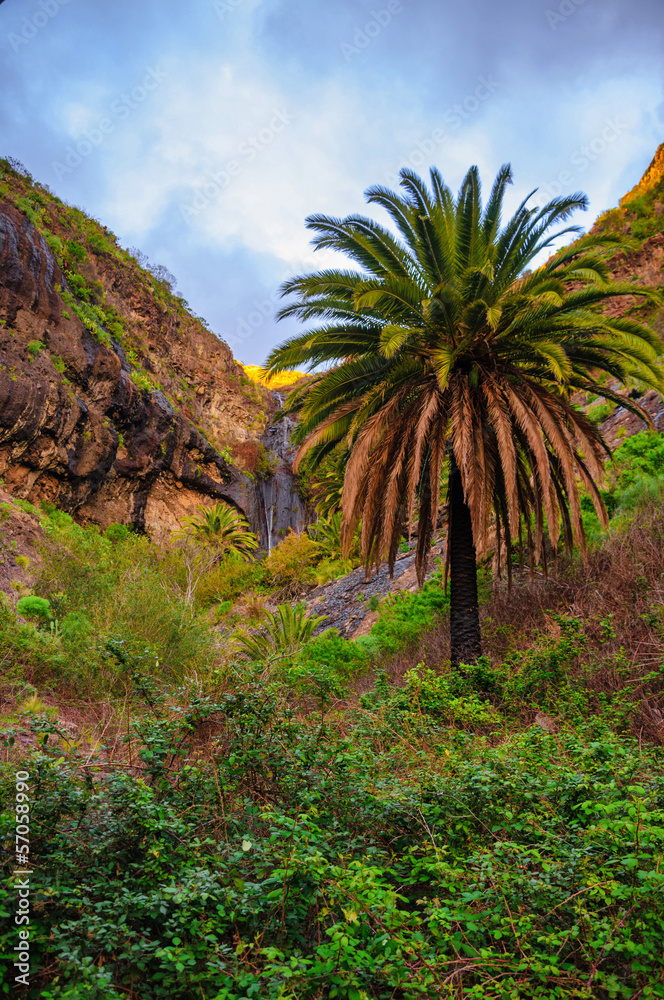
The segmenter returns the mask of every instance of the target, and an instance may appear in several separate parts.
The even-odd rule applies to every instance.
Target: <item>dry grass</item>
[[[630,725],[634,737],[664,745],[664,596],[664,508],[639,511],[630,525],[621,528],[619,524],[599,548],[591,552],[586,567],[577,561],[560,560],[557,574],[546,579],[542,574],[531,582],[526,574],[516,574],[511,591],[501,582],[481,610],[484,654],[496,665],[511,654],[523,652],[548,639],[555,641],[561,633],[553,615],[568,615],[581,620],[586,641],[586,655],[575,665],[586,686],[594,693],[614,696],[627,690],[638,704]],[[382,664],[392,683],[400,685],[406,672],[423,662],[432,667],[450,665],[449,624],[445,621],[422,637],[418,644],[398,653]],[[344,707],[356,707],[360,695],[371,689],[375,678],[373,673],[358,679]],[[540,708],[534,704],[523,705],[523,721],[531,724]]]

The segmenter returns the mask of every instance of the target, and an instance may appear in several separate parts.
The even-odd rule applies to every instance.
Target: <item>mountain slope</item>
[[[248,378],[228,347],[187,310],[185,301],[176,297],[162,269],[142,269],[133,255],[121,249],[109,230],[63,202],[21,170],[20,165],[0,159],[0,471],[10,492],[32,501],[47,499],[85,519],[104,525],[117,520],[158,535],[173,528],[207,496],[227,499],[242,509],[259,531],[262,499],[245,461],[232,459],[248,443],[260,457],[261,439],[276,402],[271,392]]]

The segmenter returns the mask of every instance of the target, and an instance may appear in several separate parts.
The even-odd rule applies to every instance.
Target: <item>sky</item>
[[[664,137],[664,4],[657,0],[429,0],[115,0],[0,0],[0,155],[18,158],[36,179],[111,228],[123,247],[137,247],[177,277],[177,290],[244,363],[262,364],[271,348],[297,330],[294,320],[275,322],[283,280],[330,264],[329,252],[312,252],[305,217],[322,212],[339,216],[367,210],[362,192],[377,182],[396,188],[399,170],[406,165],[424,175],[435,164],[455,192],[470,165],[477,164],[487,191],[501,163],[512,162],[514,178],[507,205],[512,209],[534,187],[541,198],[582,189],[590,198],[590,210],[574,219],[586,228],[638,181]]]

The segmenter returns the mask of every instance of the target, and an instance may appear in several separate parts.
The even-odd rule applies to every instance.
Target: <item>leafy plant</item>
[[[30,618],[34,618],[42,622],[48,622],[51,617],[51,610],[50,603],[47,599],[32,595],[20,598],[17,604],[17,609],[20,615]]]
[[[259,630],[249,633],[240,633],[236,635],[235,642],[238,648],[247,658],[257,661],[271,660],[275,657],[284,657],[295,653],[311,639],[317,627],[326,620],[326,616],[309,615],[304,604],[293,606],[286,604],[281,604],[274,613],[265,612]]]
[[[130,377],[135,386],[141,391],[152,392],[154,389],[154,385],[151,377],[145,371],[135,369],[130,373]]]
[[[342,516],[340,511],[321,518],[309,529],[309,534],[318,543],[326,557],[333,559],[341,559],[343,555],[343,547],[341,537]],[[359,557],[359,544],[356,536],[352,550],[345,556],[351,559]]]
[[[104,533],[105,538],[115,544],[121,543],[126,540],[129,534],[129,529],[126,525],[118,523],[113,523],[107,527]]]
[[[294,597],[316,581],[313,568],[319,557],[320,551],[318,544],[310,538],[306,532],[296,533],[291,528],[283,541],[270,552],[263,565],[266,579],[272,586],[276,587],[283,597]]]
[[[234,508],[222,501],[217,501],[211,507],[201,506],[197,507],[197,514],[183,520],[184,532],[193,535],[212,547],[220,557],[228,554],[247,555],[258,547],[258,540],[250,530],[247,520]]]

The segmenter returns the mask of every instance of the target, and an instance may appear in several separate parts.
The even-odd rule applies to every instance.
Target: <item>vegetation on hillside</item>
[[[113,348],[131,369],[131,377],[138,390],[146,392],[163,391],[173,408],[185,410],[190,419],[195,420],[196,387],[164,349],[156,352],[146,336],[145,324],[136,319],[136,303],[140,302],[142,315],[153,309],[158,318],[157,329],[177,342],[210,330],[207,321],[194,314],[185,299],[177,293],[174,276],[163,266],[151,264],[146,255],[136,248],[123,249],[109,229],[77,207],[66,204],[46,186],[34,180],[21,164],[11,158],[0,158],[0,198],[15,206],[33,225],[46,242],[62,271],[68,286],[60,292],[66,318],[77,317],[92,336],[100,343]],[[226,377],[244,398],[247,411],[247,422],[256,432],[264,427],[266,419],[263,391],[230,356]],[[67,370],[61,359],[53,358],[53,364],[63,381],[67,381]],[[216,432],[212,421],[203,421],[202,430],[214,441]],[[196,375],[204,375],[206,367],[204,362]],[[35,341],[35,350],[43,349],[42,341]]]
[[[609,210],[601,215],[595,223],[594,230],[601,232],[627,233],[632,240],[642,243],[652,236],[664,232],[664,143],[659,148],[648,169],[638,184],[622,198],[618,207]]]
[[[558,252],[545,264],[526,275],[528,264],[562,235],[579,230],[573,225],[552,234],[552,227],[588,202],[582,194],[554,199],[542,207],[528,208],[529,195],[506,223],[502,219],[505,190],[512,180],[510,166],[503,166],[483,207],[477,167],[469,169],[456,200],[436,169],[431,169],[431,190],[410,170],[401,171],[402,196],[379,186],[368,189],[366,200],[385,209],[401,239],[369,218],[354,215],[341,220],[316,214],[307,220],[315,248],[330,248],[344,254],[362,270],[327,270],[287,280],[281,291],[296,297],[279,315],[319,323],[273,350],[265,367],[272,374],[303,364],[324,369],[288,398],[287,408],[299,415],[297,467],[304,460],[314,468],[331,455],[344,462],[342,541],[345,555],[360,524],[361,553],[367,567],[387,559],[391,571],[407,525],[410,534],[417,517],[417,570],[422,584],[445,490],[446,494],[452,664],[473,664],[481,654],[475,561],[492,548],[500,568],[502,546],[509,554],[513,538],[525,531],[531,567],[545,559],[545,538],[555,554],[561,534],[569,552],[575,539],[586,551],[578,488],[583,483],[602,521],[607,517],[598,487],[602,476],[604,444],[598,429],[571,400],[575,392],[591,392],[651,419],[636,402],[608,387],[605,376],[664,392],[664,380],[656,359],[663,349],[659,337],[642,323],[601,310],[609,302],[629,295],[657,301],[657,291],[611,280],[607,258],[625,245],[616,237],[591,235]]]

